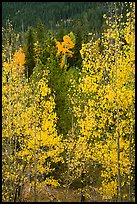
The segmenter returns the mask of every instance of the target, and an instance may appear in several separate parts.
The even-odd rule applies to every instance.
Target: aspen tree
[[[21,98],[24,97],[24,83],[25,81],[23,77],[21,81],[20,75],[22,75],[25,56],[22,52],[22,48],[19,51],[14,54],[13,59],[10,63],[4,62],[3,63],[2,77],[3,81],[2,98],[3,107],[2,105],[2,115],[3,119],[2,123],[3,127],[2,137],[3,151],[3,189],[6,188],[9,193],[9,195],[6,199],[16,200],[17,194],[15,191],[17,188],[20,176],[21,176],[23,180],[24,175],[20,175],[23,170],[24,166],[21,160],[20,166],[19,167],[19,162],[20,158],[18,156],[18,152],[20,148],[19,144],[20,136],[21,123],[20,122],[20,115],[24,107],[24,103],[22,103]],[[5,199],[6,193],[4,189],[3,192],[3,199]],[[7,158],[9,167],[7,168]],[[8,187],[8,185],[9,181],[10,183]]]
[[[62,152],[63,148],[61,141],[62,136],[58,136],[56,129],[56,114],[53,110],[55,106],[54,98],[51,94],[50,88],[48,86],[48,73],[44,71],[41,79],[38,78],[37,81],[32,80],[28,83],[24,75],[24,62],[25,56],[21,49],[15,52],[13,59],[11,63],[3,62],[3,96],[2,94],[3,105],[2,111],[3,115],[3,130],[2,134],[3,150],[3,201],[13,201],[24,200],[23,189],[25,188],[25,182],[27,182],[27,172],[30,171],[30,186],[34,187],[35,195],[34,197],[36,202],[37,191],[41,186],[46,185],[56,186],[59,185],[58,181],[48,175],[55,169],[51,167],[51,162],[56,163],[62,160],[59,154]],[[23,191],[18,194],[17,192],[20,186]],[[35,71],[38,70],[36,66]]]
[[[76,118],[77,118],[77,127],[79,130],[79,138],[86,138],[90,145],[89,154],[89,158],[93,164],[97,163],[101,165],[102,186],[97,190],[101,193],[104,200],[117,200],[127,199],[127,193],[126,189],[128,185],[128,178],[131,172],[129,167],[131,164],[129,157],[130,145],[130,136],[133,132],[134,116],[134,112],[133,103],[135,95],[134,94],[134,75],[135,71],[134,64],[135,57],[134,26],[134,10],[127,13],[127,22],[122,21],[122,16],[117,16],[112,20],[106,18],[107,29],[103,33],[101,38],[94,40],[94,35],[90,42],[82,46],[81,55],[82,53],[83,63],[82,72],[79,80],[79,84],[72,97],[73,110]],[[132,163],[134,163],[134,152],[133,147],[134,142],[132,139]],[[129,16],[131,20],[129,25]],[[127,41],[124,45],[124,39]],[[100,49],[102,45],[103,49]]]
[[[55,38],[56,45],[58,50],[57,51],[56,57],[57,55],[58,57],[61,53],[62,55],[61,64],[60,62],[61,68],[62,66],[63,68],[66,63],[67,57],[72,57],[73,53],[71,50],[74,46],[74,43],[68,35],[66,35],[63,37],[63,41],[62,43],[58,42]]]

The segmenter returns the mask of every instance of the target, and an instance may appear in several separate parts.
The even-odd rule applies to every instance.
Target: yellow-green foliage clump
[[[21,185],[23,191],[23,186],[27,180],[28,173],[31,177],[31,180],[29,180],[30,186],[34,186],[37,182],[37,188],[40,187],[41,183],[56,186],[58,185],[58,182],[51,177],[44,179],[43,176],[48,177],[49,172],[52,172],[51,162],[57,162],[61,160],[60,156],[59,156],[62,151],[61,136],[58,136],[56,129],[56,115],[54,111],[55,104],[54,99],[48,86],[47,74],[46,71],[43,71],[43,78],[36,82],[32,81],[28,83],[25,77],[23,72],[24,68],[25,56],[21,49],[18,51],[16,51],[12,60],[10,63],[6,62],[3,63],[2,78],[3,85],[2,100],[2,137],[3,169],[3,201],[14,201],[20,198],[17,198],[17,191]],[[39,179],[41,176],[41,180]]]
[[[90,156],[91,163],[98,162],[102,167],[101,178],[102,176],[102,185],[98,190],[102,195],[104,200],[113,199],[117,199],[121,200],[121,195],[123,192],[123,197],[129,196],[125,193],[125,189],[131,187],[132,173],[134,166],[134,122],[135,114],[134,110],[135,94],[135,35],[135,21],[134,4],[130,4],[133,6],[132,12],[127,12],[127,21],[125,24],[122,20],[122,16],[118,16],[116,7],[115,10],[115,16],[114,20],[109,18],[109,22],[106,18],[107,27],[100,39],[94,40],[94,35],[90,42],[82,46],[81,53],[83,60],[82,72],[79,81],[79,85],[76,87],[76,83],[70,82],[75,90],[71,99],[73,106],[73,110],[77,121],[76,125],[79,130],[77,144],[79,143],[79,139],[83,141],[82,146],[83,144],[86,148],[83,159],[86,163]]]

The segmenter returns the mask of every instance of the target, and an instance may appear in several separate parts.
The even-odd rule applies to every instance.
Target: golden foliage
[[[99,189],[99,192],[103,195],[103,199],[112,199],[117,196],[118,192],[118,163],[120,163],[120,172],[122,187],[128,186],[128,177],[131,173],[131,166],[134,162],[134,134],[135,112],[134,108],[135,96],[135,39],[135,33],[134,10],[128,17],[127,22],[122,24],[120,17],[116,16],[114,17],[119,19],[119,25],[114,21],[112,21],[107,30],[103,33],[101,38],[96,40],[92,39],[89,43],[83,45],[81,51],[83,62],[82,72],[79,80],[79,84],[77,87],[75,82],[71,82],[72,90],[78,89],[72,94],[70,99],[73,105],[73,111],[77,120],[75,127],[79,130],[77,134],[79,135],[77,142],[78,144],[80,137],[83,141],[83,144],[86,148],[85,152],[90,152],[82,157],[86,165],[89,158],[91,163],[98,162],[102,167],[102,185]],[[120,137],[119,141],[120,149],[118,150],[117,141],[119,136]],[[120,160],[118,160],[117,156],[119,150],[120,152]],[[129,157],[130,151],[132,151],[132,161]],[[126,40],[126,44],[123,43],[121,36]],[[129,140],[132,136],[132,142]],[[79,153],[76,158],[78,158]]]
[[[55,38],[56,45],[58,50],[57,51],[56,57],[57,55],[58,57],[61,53],[62,57],[61,62],[61,66],[62,68],[65,64],[65,59],[68,55],[68,57],[72,57],[73,53],[71,50],[74,46],[74,44],[70,37],[67,35],[66,34],[63,38],[63,42],[59,43],[61,42],[58,42]]]
[[[3,84],[2,95],[2,129],[3,161],[2,159],[3,165],[2,169],[3,173],[3,200],[8,201],[14,201],[15,191],[18,186],[19,185],[23,186],[28,179],[26,173],[29,169],[32,179],[31,184],[33,186],[35,182],[35,175],[38,176],[38,175],[42,177],[43,173],[48,174],[53,171],[51,164],[51,162],[55,162],[61,161],[60,154],[63,148],[61,142],[61,136],[58,135],[56,129],[56,114],[54,113],[54,109],[55,105],[54,98],[51,94],[50,88],[48,86],[48,75],[46,71],[43,71],[43,77],[38,81],[32,81],[28,83],[25,77],[23,72],[24,68],[23,64],[24,64],[25,55],[23,53],[21,48],[20,50],[15,52],[13,59],[10,63],[4,62],[3,65],[2,79]],[[55,185],[54,186],[58,185],[58,182],[52,178],[49,178],[45,184]],[[46,163],[47,158],[51,159],[47,161]]]

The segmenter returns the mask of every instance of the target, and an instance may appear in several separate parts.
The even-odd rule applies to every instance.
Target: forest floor
[[[68,188],[68,192],[65,188],[57,187],[59,188],[50,188],[52,187],[44,188],[44,187],[38,191],[37,194],[36,198],[36,202],[81,202],[81,196],[80,192],[77,191],[79,190],[69,189]],[[86,199],[85,198],[85,202],[102,202],[102,200],[100,194],[96,192],[95,188],[92,188],[91,190],[91,194],[90,198]],[[29,196],[26,196],[25,200],[28,202],[34,202],[35,200],[34,195],[34,191],[30,192]]]

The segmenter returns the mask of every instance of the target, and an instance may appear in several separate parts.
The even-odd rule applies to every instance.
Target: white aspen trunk
[[[12,145],[11,142],[12,138],[11,131],[11,123],[10,125],[11,121],[12,116],[11,118],[12,113],[13,112],[9,113],[8,118],[8,130],[9,144],[7,145],[10,145],[6,148],[8,148],[8,169],[10,176],[11,174],[11,163],[10,159],[12,151],[12,147],[11,149]],[[11,91],[9,88],[9,93],[8,102],[10,109],[11,107]],[[11,192],[9,189],[9,202],[11,197]],[[9,77],[11,81],[12,76],[12,73],[10,70],[10,77]],[[12,187],[12,183],[10,178],[9,186]]]
[[[68,165],[67,176],[68,178],[66,191],[65,198],[66,202],[67,200],[70,186],[72,182],[70,173],[70,169],[71,157],[71,153],[69,153],[69,160]],[[75,135],[74,134],[74,130],[73,119],[73,113],[71,109],[70,110],[72,113],[72,118],[71,123],[72,129],[71,136]]]
[[[118,52],[117,54],[118,44],[116,39],[115,42],[115,59],[116,73],[116,77],[115,82],[116,80],[115,84],[116,82],[115,86],[116,90],[116,102],[117,110],[116,108],[117,116],[116,120],[117,124],[116,126],[117,128],[117,170],[118,186],[118,201],[121,202],[122,202],[122,198],[121,185],[121,178],[120,163],[120,136],[119,121],[120,120],[119,115],[119,110],[117,100],[118,96],[117,95],[117,86],[118,72],[117,74],[118,69],[118,65],[117,61],[118,55],[117,56]],[[117,15],[117,11],[116,4],[115,2],[115,24],[117,25],[116,19]],[[117,33],[118,31],[118,27],[116,27],[117,29]]]
[[[131,180],[131,174],[132,168],[131,164],[132,160],[132,136],[133,132],[132,132],[129,137],[129,160],[130,164],[129,169],[129,201],[132,202],[132,198],[131,185],[132,187]],[[131,19],[129,19],[130,23],[131,26]],[[131,27],[130,25],[130,30],[132,33]],[[134,103],[132,100],[133,104],[134,104]],[[133,4],[132,5],[133,7]]]
[[[132,198],[131,187],[131,167],[132,153],[132,149],[131,151],[132,145],[132,136],[130,133],[129,144],[129,160],[130,164],[129,169],[129,201],[132,202]]]
[[[36,157],[36,125],[35,123],[35,127],[34,138],[34,173],[35,171],[34,176],[34,202],[37,202],[37,197],[36,186],[36,182],[37,176],[36,173],[37,175],[37,171],[36,167],[37,169],[36,164],[37,166],[36,162],[37,164]]]

